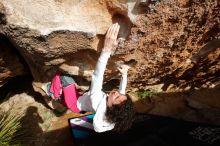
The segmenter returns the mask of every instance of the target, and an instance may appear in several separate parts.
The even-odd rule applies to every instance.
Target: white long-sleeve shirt
[[[106,120],[106,116],[105,116],[107,105],[106,106],[106,101],[107,95],[102,90],[103,80],[104,72],[106,68],[107,63],[110,56],[111,52],[105,52],[103,51],[100,56],[96,65],[96,68],[93,74],[92,75],[92,80],[90,90],[82,96],[80,96],[77,103],[77,107],[82,111],[96,112],[95,113],[95,115],[93,121],[94,130],[97,132],[102,132],[106,131],[111,130],[113,129],[115,125],[114,123],[110,123]],[[125,94],[125,91],[127,83],[127,74],[123,74],[120,83],[119,91],[121,94]]]

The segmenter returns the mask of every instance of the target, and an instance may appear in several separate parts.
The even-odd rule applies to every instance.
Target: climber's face
[[[116,91],[114,90],[110,92],[108,97],[107,104],[108,107],[112,107],[112,105],[115,105],[120,104],[127,100],[127,96],[123,94],[119,93],[119,91]]]

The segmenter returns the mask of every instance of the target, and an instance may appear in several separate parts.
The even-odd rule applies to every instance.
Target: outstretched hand
[[[116,48],[118,44],[117,38],[120,27],[118,23],[116,23],[111,26],[109,28],[106,34],[105,38],[103,51],[108,52],[110,52]]]
[[[127,74],[128,71],[131,67],[129,65],[123,64],[117,67],[117,68],[120,72],[122,74]]]

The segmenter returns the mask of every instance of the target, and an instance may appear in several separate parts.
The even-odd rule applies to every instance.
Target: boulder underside
[[[33,84],[35,91],[42,92],[40,88],[42,84],[50,81],[56,70],[60,70],[77,78],[83,78],[84,83],[88,86],[91,80],[91,74],[95,67],[96,62],[103,46],[105,32],[112,23],[117,22],[121,25],[119,36],[121,41],[113,57],[109,60],[105,74],[105,84],[111,83],[115,79],[119,81],[120,77],[115,69],[115,62],[122,61],[136,60],[137,64],[129,70],[128,92],[134,92],[142,90],[148,90],[156,92],[178,92],[187,91],[204,88],[213,88],[219,85],[220,79],[220,4],[219,0],[207,1],[173,0],[152,1],[151,3],[141,3],[128,0],[46,0],[21,1],[19,0],[10,1],[6,0],[0,0],[0,39],[1,43],[0,50],[0,86],[7,82],[8,78],[29,73],[33,76]]]

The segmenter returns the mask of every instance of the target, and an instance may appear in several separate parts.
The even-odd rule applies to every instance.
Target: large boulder
[[[163,0],[161,1],[155,1],[147,7],[143,7],[143,12],[139,14],[136,20],[136,25],[132,27],[131,34],[125,45],[125,50],[130,53],[129,57],[134,57],[138,62],[133,73],[131,73],[130,80],[131,78],[130,84],[133,88],[154,89],[157,91],[172,91],[174,92],[186,90],[191,90],[203,88],[212,88],[219,84],[220,78],[220,32],[220,5],[218,0],[210,1],[170,0]]]
[[[4,84],[7,78],[23,74],[29,70],[34,79],[33,84],[34,90],[43,93],[40,88],[43,83],[50,81],[56,70],[60,70],[71,75],[74,75],[83,86],[88,86],[91,79],[91,74],[95,67],[96,62],[102,49],[105,32],[112,23],[117,22],[121,25],[119,37],[121,37],[119,46],[108,62],[107,69],[105,76],[105,87],[108,90],[119,81],[120,77],[115,67],[115,63],[121,60],[128,61],[132,59],[138,62],[129,72],[129,77],[127,90],[132,92],[150,90],[154,92],[166,91],[162,97],[153,97],[147,98],[144,104],[138,99],[134,101],[139,108],[137,112],[149,112],[153,114],[157,114],[183,118],[192,120],[197,113],[211,113],[205,119],[218,122],[215,118],[219,113],[219,98],[220,68],[220,5],[219,0],[206,1],[196,0],[121,0],[7,0],[0,0],[0,33],[3,37],[2,42],[7,38],[13,47],[0,47],[0,85]],[[23,58],[26,63],[22,63],[19,58]],[[9,48],[15,49],[18,51],[9,51]],[[198,116],[195,121],[202,119]],[[29,66],[25,71],[25,64]],[[185,94],[183,91],[189,91],[191,92]],[[215,93],[214,95],[207,93],[209,92]],[[207,88],[203,91],[201,88]]]
[[[41,83],[49,81],[57,69],[73,75],[81,76],[89,80],[102,47],[104,35],[108,27],[114,22],[118,22],[121,26],[119,37],[123,38],[114,56],[109,61],[108,70],[106,73],[107,82],[114,78],[119,78],[114,66],[115,62],[121,60],[128,61],[133,58],[138,62],[136,66],[130,70],[128,88],[130,91],[140,89],[144,90],[149,89],[159,91],[177,91],[213,87],[219,83],[219,51],[220,23],[219,4],[218,0],[210,1],[193,1],[185,0],[151,1],[115,0],[45,0],[22,1],[18,0],[9,1],[7,0],[1,0],[0,5],[0,33],[7,37],[20,53],[27,63],[34,78],[35,87],[40,87]]]
[[[122,27],[120,34],[122,34],[121,37],[127,38],[132,23],[131,22],[127,15],[127,8],[121,3],[117,1],[93,0],[86,0],[82,1],[76,0],[57,1],[53,0],[41,1],[43,0],[27,1],[14,0],[14,1],[1,0],[0,5],[1,23],[0,28],[0,33],[7,37],[14,46],[16,47],[27,63],[34,78],[34,83],[40,83],[48,81],[52,78],[52,76],[57,69],[67,72],[72,75],[89,76],[94,68],[96,61],[103,44],[104,35],[109,26],[115,21],[119,22]],[[41,85],[33,84],[37,86],[35,89]]]
[[[6,83],[9,79],[15,77],[13,76],[18,76],[27,74],[28,72],[28,68],[25,67],[25,63],[21,56],[17,54],[19,53],[17,52],[16,51],[16,50],[6,38],[2,36],[0,36],[0,87]]]

